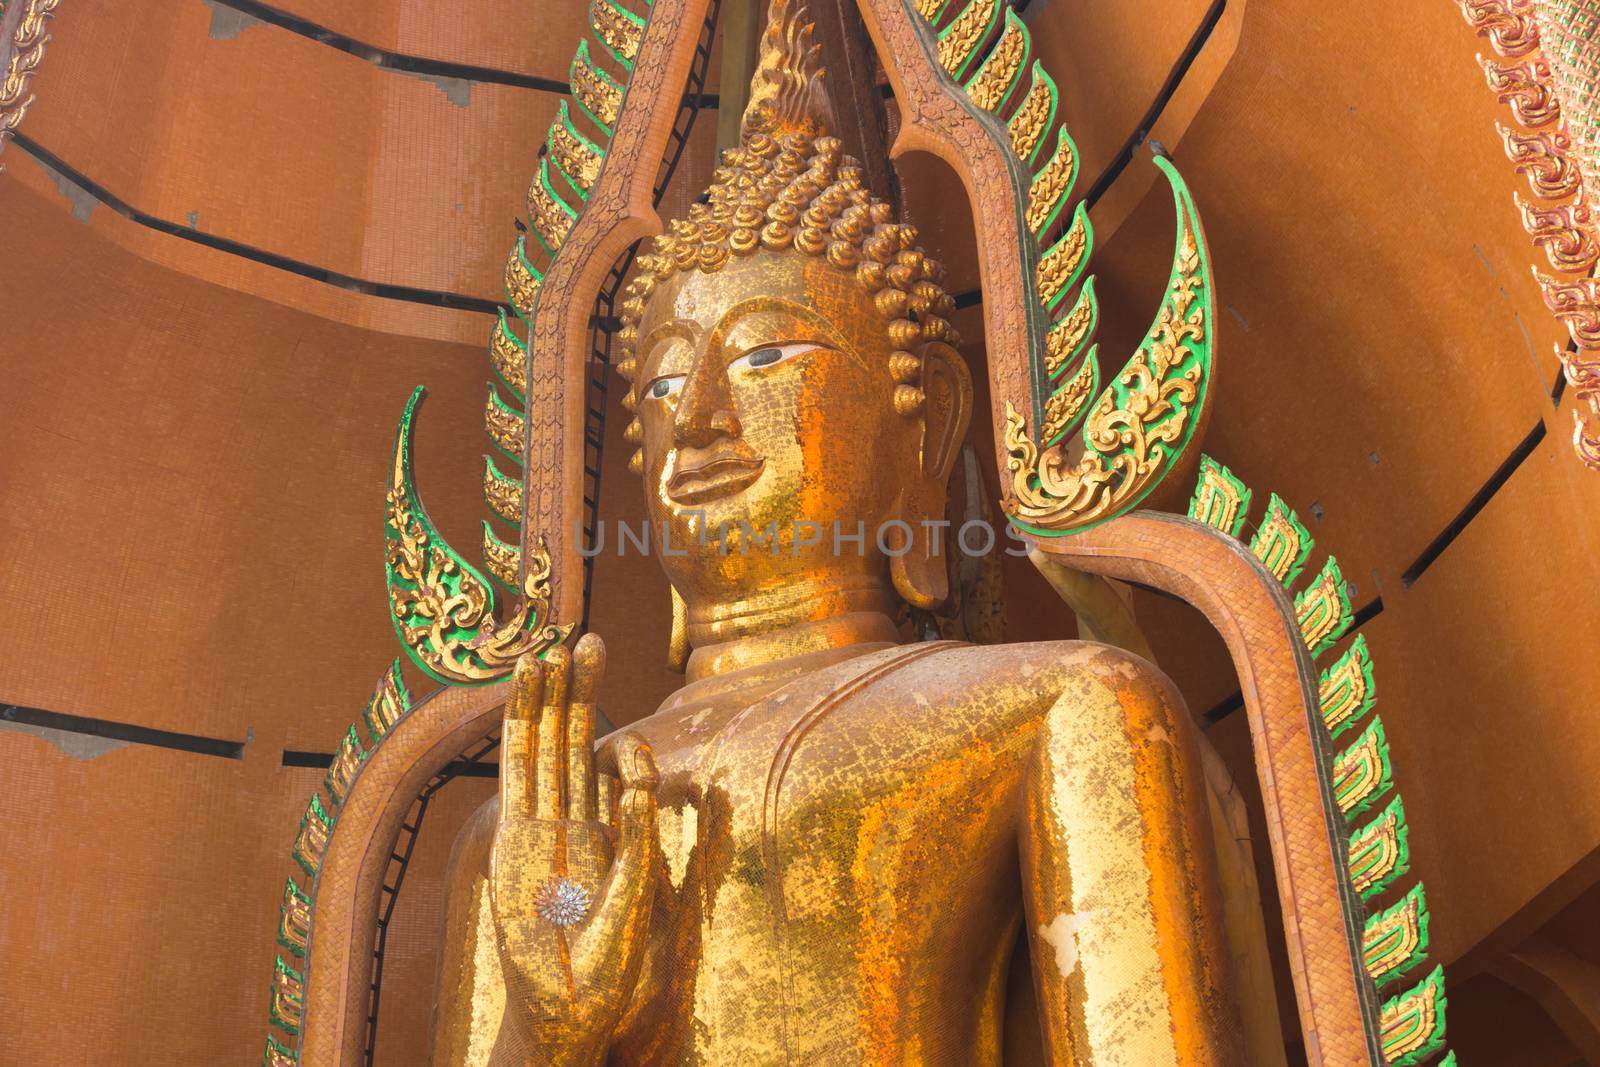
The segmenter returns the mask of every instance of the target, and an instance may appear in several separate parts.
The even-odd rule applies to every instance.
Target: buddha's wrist
[[[534,1041],[526,1061],[527,1067],[604,1067],[610,1036],[609,1032],[600,1036],[574,1035],[569,1032],[553,1036],[550,1041]]]
[[[508,1003],[497,1043],[488,1067],[597,1067],[604,1064],[611,1037],[611,1025],[587,1025],[572,1016],[542,1016],[527,1007]]]

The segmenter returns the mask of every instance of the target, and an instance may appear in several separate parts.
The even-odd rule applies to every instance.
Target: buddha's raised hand
[[[505,711],[500,778],[500,807],[490,861],[490,902],[508,998],[492,1061],[493,1065],[600,1063],[638,975],[648,926],[656,844],[656,769],[649,748],[634,735],[620,735],[602,754],[602,765],[615,770],[622,791],[613,811],[611,775],[597,776],[593,741],[596,691],[604,668],[604,645],[596,635],[587,634],[571,654],[558,646],[542,664],[530,655],[518,661]]]

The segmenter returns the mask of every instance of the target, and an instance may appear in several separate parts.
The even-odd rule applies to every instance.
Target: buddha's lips
[[[713,458],[698,465],[677,470],[668,481],[666,488],[667,495],[676,503],[693,505],[740,491],[756,481],[764,469],[764,459],[725,455]]]

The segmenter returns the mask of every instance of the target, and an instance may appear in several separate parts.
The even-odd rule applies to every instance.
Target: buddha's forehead
[[[727,329],[747,311],[782,310],[786,306],[804,308],[820,314],[854,342],[861,338],[862,331],[881,332],[884,324],[871,301],[851,275],[828,264],[825,259],[787,251],[763,251],[731,258],[720,270],[706,272],[693,268],[675,273],[654,290],[644,309],[637,332],[644,339],[666,323],[691,324],[699,337],[719,328]]]

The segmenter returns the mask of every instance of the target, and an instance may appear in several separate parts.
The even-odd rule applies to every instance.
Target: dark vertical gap
[[[582,540],[579,547],[595,545],[598,531],[600,494],[613,340],[615,332],[614,304],[617,292],[635,256],[638,246],[636,241],[613,267],[597,294],[590,329],[590,358],[587,369],[585,426],[583,437],[585,488],[582,501]],[[588,632],[593,588],[593,572],[597,553],[585,553],[581,556],[583,589],[580,632]]]
[[[1132,160],[1136,148],[1146,140],[1214,30],[1226,8],[1226,0],[1214,0],[1180,55],[1141,121],[1108,166],[1086,193],[1084,200],[1085,207],[1091,210]]]
[[[374,950],[374,967],[370,993],[367,1042],[364,1059],[366,1067],[372,1067],[374,1062],[378,1015],[381,999],[381,986],[389,923],[415,846],[415,842],[431,798],[431,794],[421,796],[415,801],[402,826],[403,843],[397,842],[401,851],[391,852],[392,885],[386,876],[381,892],[382,902]]]
[[[1472,497],[1461,511],[1428,545],[1417,558],[1401,575],[1402,588],[1408,588],[1417,581],[1481,511],[1535,449],[1546,435],[1545,423],[1540,420]]]
[[[373,1067],[388,927],[409,866],[429,803],[441,788],[460,775],[458,767],[477,768],[495,766],[485,761],[485,757],[499,746],[499,735],[491,735],[483,740],[474,752],[448,765],[430,780],[419,793],[401,827],[380,892],[381,901],[370,988],[368,1024],[364,1058],[365,1067]]]

